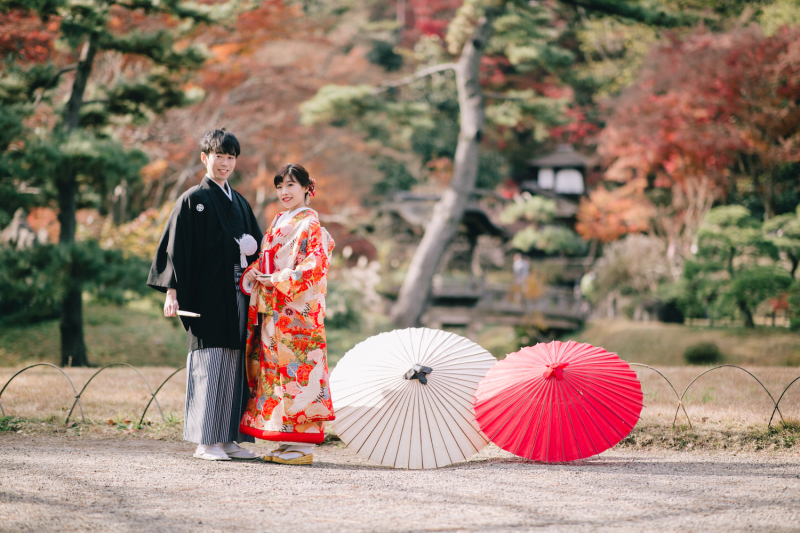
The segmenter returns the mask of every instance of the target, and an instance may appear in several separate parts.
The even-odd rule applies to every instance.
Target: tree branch
[[[77,63],[63,68],[53,75],[52,77],[45,85],[41,86],[41,89],[34,100],[33,107],[36,108],[40,103],[46,90],[54,86],[57,81],[64,73],[72,71],[77,69],[78,65]]]
[[[483,92],[483,96],[487,98],[495,100],[518,101],[524,102],[530,100],[527,98],[520,97],[516,96],[511,96],[500,93],[492,92]]]
[[[76,63],[65,67],[58,71],[50,80],[47,84],[46,88],[52,87],[59,78],[62,75],[66,73],[78,69],[78,64]]]
[[[378,95],[390,89],[410,84],[417,80],[431,75],[440,72],[448,70],[455,70],[456,67],[456,63],[443,63],[420,70],[409,76],[393,81],[385,82],[376,87],[372,92],[373,95]]]
[[[589,11],[619,16],[644,23],[652,26],[663,27],[674,27],[689,26],[695,24],[701,18],[692,14],[675,14],[659,9],[652,9],[639,5],[633,5],[626,1],[614,0],[561,0],[562,4],[570,5],[576,7],[581,7]],[[716,22],[712,19],[703,18],[707,22]]]

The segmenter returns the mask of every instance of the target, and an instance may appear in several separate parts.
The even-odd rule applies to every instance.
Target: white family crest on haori
[[[353,348],[338,363],[331,375],[330,383],[336,417],[334,427],[339,437],[361,457],[380,464],[397,468],[420,469],[437,468],[465,460],[482,449],[488,443],[476,422],[473,404],[476,387],[497,361],[487,351],[469,340],[448,332],[424,328],[412,328],[385,333],[371,337]]]

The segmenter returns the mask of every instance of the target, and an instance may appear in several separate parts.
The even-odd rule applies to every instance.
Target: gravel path
[[[491,446],[469,462],[435,471],[404,471],[372,466],[342,446],[328,445],[317,450],[313,467],[283,466],[269,463],[205,462],[191,458],[192,444],[138,439],[99,439],[57,436],[0,434],[0,531],[61,532],[78,531],[129,532],[236,531],[310,532],[423,531],[679,531],[683,532],[800,531],[800,454],[704,454],[700,452],[650,452],[610,451],[592,459],[569,464],[539,464],[522,461]],[[267,446],[255,445],[250,449],[265,450]]]

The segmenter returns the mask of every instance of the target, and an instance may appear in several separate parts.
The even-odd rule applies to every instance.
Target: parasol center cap
[[[554,377],[558,380],[563,380],[563,369],[568,366],[569,362],[558,362],[554,363],[546,364],[546,368],[542,375],[546,379],[550,379]]]
[[[415,364],[412,368],[405,373],[403,377],[407,380],[411,380],[416,379],[423,385],[427,384],[427,374],[432,373],[432,368],[418,364]]]

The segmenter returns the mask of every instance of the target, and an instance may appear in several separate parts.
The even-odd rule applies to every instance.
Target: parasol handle
[[[407,380],[417,379],[421,383],[424,385],[427,384],[427,374],[432,373],[432,368],[420,365],[421,364],[415,364],[410,370],[405,373],[403,377]]]

